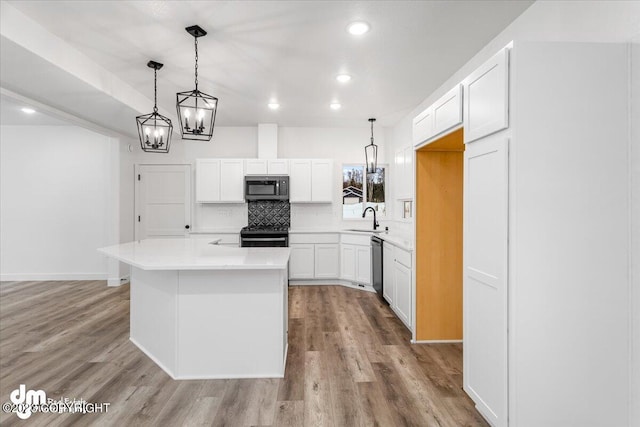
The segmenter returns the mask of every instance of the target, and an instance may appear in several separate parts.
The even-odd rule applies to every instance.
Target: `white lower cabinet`
[[[342,244],[341,253],[341,264],[342,268],[341,273],[341,278],[348,281],[352,281],[366,285],[371,285],[371,257],[370,246],[347,244]]]
[[[398,316],[407,326],[411,326],[411,270],[405,266],[396,261],[394,264],[394,269],[395,289],[396,295],[394,307]]]
[[[383,297],[392,307],[395,300],[395,293],[394,270],[393,271],[394,263],[394,259],[393,246],[385,242],[383,245]]]
[[[314,257],[314,244],[291,244],[290,247],[291,252],[289,264],[289,277],[292,279],[314,279],[314,263],[315,265]]]
[[[412,261],[411,252],[405,250],[385,242],[383,248],[383,296],[387,301],[400,320],[410,329],[412,328]]]
[[[314,257],[315,255],[314,277],[317,278],[327,279],[339,277],[339,244],[315,244]]]
[[[350,280],[354,281],[356,277],[356,251],[354,245],[345,245],[343,244],[341,248],[341,278],[345,280]]]
[[[289,264],[289,279],[338,279],[340,271],[339,235],[334,233],[312,233],[306,234],[302,233],[290,234],[290,248],[291,252]]]
[[[367,284],[371,284],[371,246],[356,246],[356,281],[360,283]]]

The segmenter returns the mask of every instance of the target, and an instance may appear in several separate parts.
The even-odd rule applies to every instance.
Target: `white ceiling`
[[[153,71],[145,66],[149,58],[164,63],[165,67],[159,72],[159,107],[161,113],[175,115],[175,92],[193,89],[194,39],[184,31],[185,26],[198,24],[210,33],[199,41],[199,89],[220,99],[216,124],[226,126],[254,126],[258,123],[275,122],[282,126],[368,126],[367,117],[377,117],[381,125],[392,125],[423,100],[529,6],[532,1],[459,1],[84,1],[8,1],[11,5],[147,97],[153,99]],[[14,62],[3,68],[2,84],[14,91],[49,100],[55,99],[56,107],[66,111],[81,110],[79,114],[92,114],[81,107],[78,93],[64,91],[56,79],[70,77],[52,73],[38,76],[38,91],[20,81],[20,70],[34,70],[30,65]],[[372,27],[370,32],[358,38],[346,33],[346,27],[352,20],[366,20]],[[117,126],[123,133],[136,133],[133,117]],[[343,72],[354,77],[348,84],[337,83],[335,75]],[[266,107],[271,98],[282,104],[279,111],[271,111]],[[344,105],[340,111],[330,110],[328,106],[334,99]],[[8,58],[3,47],[1,54],[3,64]],[[124,112],[112,112],[114,117]]]

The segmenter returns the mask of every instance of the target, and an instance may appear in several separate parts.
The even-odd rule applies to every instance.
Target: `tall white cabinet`
[[[631,365],[628,351],[630,331],[628,256],[629,216],[629,86],[628,46],[618,44],[518,42],[496,54],[463,80],[464,174],[463,292],[464,296],[464,388],[485,418],[494,426],[630,425],[629,414]],[[424,139],[425,118],[435,113],[432,105],[426,114],[416,117],[414,135]],[[593,345],[605,336],[607,345]]]
[[[463,82],[465,103],[464,116],[466,150],[464,156],[464,197],[463,268],[464,388],[474,401],[478,409],[493,425],[506,425],[508,409],[508,367],[507,348],[508,302],[507,298],[508,226],[508,132],[494,133],[505,128],[508,122],[504,115],[508,108],[508,94],[506,90],[508,79],[508,50],[504,49],[473,73]]]

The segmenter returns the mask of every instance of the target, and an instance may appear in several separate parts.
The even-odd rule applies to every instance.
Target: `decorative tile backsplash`
[[[248,201],[248,225],[251,227],[272,227],[276,226],[281,227],[290,227],[290,203],[287,201]]]

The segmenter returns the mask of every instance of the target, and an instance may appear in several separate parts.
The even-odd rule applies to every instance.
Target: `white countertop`
[[[170,238],[166,239],[149,239],[121,244],[98,249],[103,254],[144,270],[246,270],[279,269],[287,268],[290,252],[290,248],[249,248],[229,247],[209,244],[216,239],[198,238]]]
[[[349,229],[327,228],[295,228],[289,230],[289,234],[329,234],[333,233],[371,236],[375,235],[387,242],[406,250],[413,251],[413,242],[410,237],[402,234],[396,234],[383,231],[374,234],[373,230],[364,229],[358,231],[354,231]]]

